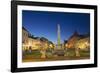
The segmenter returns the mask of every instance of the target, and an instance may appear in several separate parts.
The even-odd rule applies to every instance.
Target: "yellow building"
[[[48,41],[41,41],[42,50],[45,50],[49,48],[49,46]]]
[[[29,50],[29,49],[33,50],[40,49],[42,44],[39,38],[34,38],[30,36],[32,35],[29,35],[29,33],[23,26],[22,31],[22,49],[25,50]]]
[[[76,31],[68,40],[65,44],[65,48],[69,49],[73,49],[77,48],[82,49],[87,49],[88,48],[89,50],[90,46],[90,39],[89,35],[79,35]]]
[[[80,40],[76,42],[76,44],[75,48],[78,48],[82,50],[89,50],[90,48],[90,38],[88,37],[81,39]]]
[[[29,41],[28,39],[29,43],[29,48],[31,48],[33,50],[40,49],[41,48],[41,44],[42,44],[40,40],[39,39],[31,38],[29,36]]]
[[[22,48],[23,50],[27,50],[28,48],[28,36],[29,32],[23,27],[22,28]]]
[[[49,48],[53,48],[53,44],[51,44],[48,40],[48,39],[41,37],[43,38],[35,37],[34,37],[30,34],[29,33],[23,26],[22,31],[22,49],[25,50],[38,50],[36,49],[41,50],[45,50]]]
[[[74,49],[76,47],[74,47],[76,42],[79,38],[79,34],[76,32],[74,32],[74,33],[68,40],[65,44],[65,47],[69,49]]]

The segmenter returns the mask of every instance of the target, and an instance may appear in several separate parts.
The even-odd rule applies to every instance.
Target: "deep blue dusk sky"
[[[57,43],[57,25],[60,24],[61,36],[61,42],[63,42],[66,38],[66,40],[76,31],[80,34],[85,34],[90,32],[90,14],[84,13],[69,13],[65,12],[67,13],[61,12],[49,12],[39,11],[35,11],[23,10],[22,13],[22,26],[24,26],[29,32],[35,36],[40,37],[44,37],[51,41],[55,43]]]

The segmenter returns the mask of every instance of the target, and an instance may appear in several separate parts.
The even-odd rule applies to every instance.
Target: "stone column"
[[[57,35],[58,39],[57,40],[57,45],[60,46],[60,25],[58,23]]]

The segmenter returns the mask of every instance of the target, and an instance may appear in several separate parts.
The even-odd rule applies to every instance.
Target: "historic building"
[[[83,38],[76,42],[75,47],[76,48],[78,48],[82,50],[86,50],[89,51],[90,49],[90,38],[88,37],[84,37],[86,38]]]
[[[66,43],[65,41],[65,48],[69,49],[73,49],[77,48],[82,49],[89,49],[90,47],[90,38],[89,34],[83,35],[81,35],[76,32],[74,32],[74,33],[67,41]]]
[[[45,50],[49,48],[55,48],[52,46],[54,46],[52,42],[51,42],[47,39],[43,37],[36,37],[32,36],[23,26],[22,31],[22,45],[23,51],[26,50]]]
[[[80,38],[78,33],[77,32],[73,32],[75,33],[67,40],[67,43],[65,43],[66,48],[70,48],[73,49],[76,42],[79,38]]]
[[[29,37],[29,40],[28,38],[29,44],[28,42],[29,46],[29,49],[34,50],[39,49],[41,45],[41,41],[37,38]]]
[[[23,50],[26,50],[28,47],[28,37],[29,33],[23,26],[22,28],[22,46]]]

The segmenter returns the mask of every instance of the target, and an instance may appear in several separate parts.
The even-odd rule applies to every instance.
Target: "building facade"
[[[51,43],[49,43],[48,39],[44,38],[36,37],[34,37],[30,34],[29,33],[23,26],[22,31],[22,45],[23,51],[26,50],[45,50],[49,48],[53,48],[53,44]]]
[[[22,28],[22,48],[23,50],[27,50],[28,46],[28,37],[29,33],[23,26]]]
[[[78,48],[83,50],[90,49],[90,36],[88,35],[79,35],[76,31],[67,41],[66,43],[65,41],[65,48],[68,49],[74,49]]]

